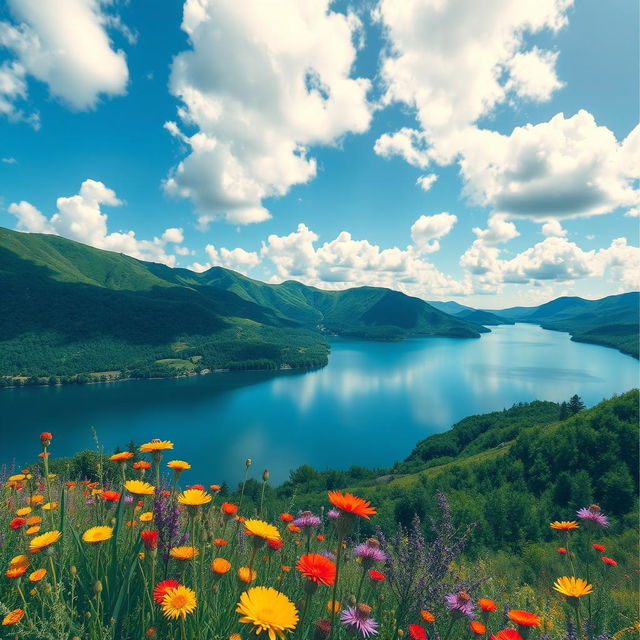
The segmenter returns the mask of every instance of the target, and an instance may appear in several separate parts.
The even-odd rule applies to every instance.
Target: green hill
[[[327,363],[329,349],[323,334],[338,334],[383,339],[400,339],[409,335],[477,337],[487,328],[443,314],[421,300],[387,289],[364,287],[337,292],[325,291],[294,282],[272,285],[259,282],[218,266],[202,273],[137,260],[126,255],[100,250],[53,235],[21,233],[0,228],[0,285],[3,295],[0,304],[0,373],[5,382],[42,382],[42,378],[88,381],[95,377],[161,376],[196,372],[203,369],[286,368],[321,366]]]

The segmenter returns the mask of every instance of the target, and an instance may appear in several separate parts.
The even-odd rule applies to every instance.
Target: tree
[[[586,408],[580,397],[576,394],[570,398],[568,408],[570,415],[574,415],[578,413]]]
[[[559,419],[561,420],[565,420],[568,416],[569,418],[569,412],[567,402],[563,401],[560,406],[560,410]]]

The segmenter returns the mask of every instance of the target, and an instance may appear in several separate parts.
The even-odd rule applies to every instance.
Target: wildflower
[[[336,576],[336,567],[335,563],[320,554],[314,553],[308,553],[301,556],[296,565],[296,567],[304,577],[317,584],[322,584],[326,586],[330,586],[334,584]]]
[[[377,582],[382,581],[385,579],[385,575],[379,571],[372,569],[370,569],[368,573],[370,578],[374,581]]]
[[[592,543],[592,548],[600,552],[602,552],[606,551],[606,547],[605,546],[600,544],[594,543],[593,545]]]
[[[162,441],[158,439],[154,439],[147,443],[140,446],[140,452],[145,453],[153,453],[158,452],[169,449],[173,449],[173,443],[169,441]]]
[[[120,500],[121,494],[120,492],[111,490],[103,490],[99,495],[100,498],[108,502],[116,502]]]
[[[574,598],[576,599],[587,594],[591,593],[593,587],[587,583],[584,579],[572,577],[565,577],[567,576],[558,578],[554,584],[554,589],[569,598]]]
[[[617,566],[618,564],[615,560],[609,557],[603,556],[601,558],[602,562],[611,566]]]
[[[145,460],[139,460],[141,461],[137,461],[132,464],[133,469],[144,471],[151,468],[151,463]]]
[[[473,604],[470,595],[465,591],[460,591],[459,592],[449,593],[445,597],[448,610],[457,611],[469,617],[473,614]]]
[[[263,540],[280,540],[280,533],[276,527],[263,521],[255,519],[247,519],[244,523],[245,531]]]
[[[174,588],[169,588],[165,593],[162,603],[162,611],[166,618],[175,619],[180,617],[184,618],[195,610],[197,605],[197,601],[195,592],[186,586],[181,585]]]
[[[435,622],[435,617],[430,611],[426,610],[422,610],[421,609],[420,614],[423,620],[428,623],[431,623]]]
[[[329,620],[324,618],[321,618],[315,622],[314,627],[314,634],[313,636],[314,640],[325,640],[329,636],[331,629],[331,624]]]
[[[150,484],[146,482],[138,480],[129,480],[124,483],[124,488],[130,493],[136,495],[153,495],[156,489]]]
[[[195,484],[193,485],[187,485],[187,489],[190,489],[204,491],[204,486],[200,484]]]
[[[49,502],[45,504],[42,507],[43,510],[53,510],[57,509],[58,505],[58,503],[56,502]]]
[[[284,573],[289,573],[291,570],[291,566],[282,564],[284,565],[281,565],[281,571]]]
[[[507,614],[510,620],[511,620],[519,626],[524,627],[536,627],[540,626],[540,617],[530,611],[512,609]]]
[[[180,586],[179,582],[171,579],[167,579],[162,581],[158,583],[154,589],[153,594],[153,598],[156,603],[162,604],[165,595],[168,590]]]
[[[282,522],[288,523],[293,521],[294,520],[294,516],[292,514],[288,513],[281,513],[279,517]]]
[[[284,546],[284,544],[282,540],[278,540],[270,539],[271,540],[267,540],[267,544],[271,550],[276,551],[280,549]]]
[[[369,568],[373,563],[380,562],[384,562],[387,558],[386,553],[380,549],[380,542],[375,538],[370,538],[365,542],[358,545],[353,549],[353,555],[362,559],[365,568]]]
[[[243,566],[238,569],[237,574],[238,579],[240,582],[247,583],[251,582],[256,579],[257,574],[255,570]]]
[[[568,531],[574,530],[579,528],[578,522],[574,521],[555,521],[550,524],[550,528],[555,530]]]
[[[336,509],[330,509],[327,513],[327,517],[333,520],[337,520],[340,516],[340,512]]]
[[[169,550],[169,555],[173,558],[179,560],[189,560],[194,558],[198,555],[198,551],[195,547],[191,546],[179,546],[173,547]]]
[[[216,484],[212,484],[211,486],[210,484],[210,490],[217,493],[221,489],[221,485]]]
[[[500,631],[495,635],[490,636],[490,640],[524,640],[518,631],[511,629],[505,629]]]
[[[37,525],[36,526],[32,526],[25,530],[26,535],[34,535],[40,531],[41,527]]]
[[[341,609],[341,604],[339,601],[335,600],[331,600],[327,602],[327,610],[331,613],[338,613]]]
[[[47,573],[47,569],[43,568],[42,568],[33,572],[29,575],[29,579],[30,581],[35,583],[40,581],[45,577]]]
[[[286,595],[270,587],[259,586],[251,588],[241,594],[236,610],[241,615],[239,622],[247,624],[253,624],[256,635],[262,632],[268,632],[269,640],[284,639],[284,632],[294,629],[298,622],[298,613],[295,606]]]
[[[30,499],[31,504],[35,505],[42,504],[44,501],[44,495],[40,494],[34,494]]]
[[[360,632],[365,638],[371,635],[377,635],[377,631],[378,623],[370,617],[371,609],[367,604],[359,604],[355,607],[349,607],[341,613],[341,619],[342,623]]]
[[[418,624],[410,624],[408,628],[408,633],[410,637],[414,640],[427,640],[427,636],[425,628]]]
[[[484,635],[486,632],[486,626],[480,622],[475,620],[474,620],[470,622],[470,628],[473,633],[477,635]]]
[[[556,550],[559,554],[564,555],[568,554],[567,553],[567,549],[564,547],[558,547]]]
[[[229,542],[225,539],[221,538],[216,538],[213,540],[213,544],[218,547],[222,547],[227,545],[228,543]]]
[[[227,516],[232,516],[236,514],[238,510],[238,506],[232,503],[227,502],[223,502],[220,507],[222,513]]]
[[[369,515],[376,515],[376,509],[370,506],[370,502],[349,493],[343,493],[339,491],[329,491],[328,496],[329,500],[333,506],[337,507],[344,514],[360,516],[369,519]]]
[[[53,438],[52,434],[49,432],[42,432],[40,435],[40,439],[43,447],[45,448],[49,446]]]
[[[144,512],[139,515],[139,518],[140,522],[149,522],[153,520],[153,513],[151,512]]]
[[[178,503],[191,507],[197,507],[209,503],[212,499],[211,495],[206,492],[206,491],[198,489],[189,489],[179,494],[177,499]]]
[[[9,525],[11,529],[18,530],[23,527],[26,523],[26,519],[22,517],[16,517],[10,521]]]
[[[29,557],[24,554],[16,556],[10,560],[9,564],[9,568],[14,568],[19,566],[23,566],[28,567],[30,564]]]
[[[210,566],[212,571],[216,574],[221,576],[227,573],[231,569],[231,564],[228,560],[224,558],[218,557],[213,560]]]
[[[36,524],[41,524],[42,520],[43,519],[39,516],[32,516],[28,518],[27,517],[26,525],[29,526],[38,525]]]
[[[134,457],[134,453],[129,451],[125,451],[123,452],[119,452],[110,456],[109,460],[113,462],[120,462],[124,463]]]
[[[608,519],[605,515],[601,513],[601,508],[596,504],[592,504],[587,508],[583,508],[577,511],[577,516],[586,522],[603,527],[607,527],[609,523]]]
[[[156,530],[146,530],[140,532],[140,536],[147,550],[152,551],[156,550],[158,545],[159,532]]]
[[[18,509],[16,512],[16,516],[23,517],[31,513],[32,509],[31,507],[25,507]]]
[[[291,532],[294,533],[298,533],[302,530],[298,526],[292,523],[291,523],[287,525],[287,529]]]
[[[54,530],[40,535],[30,540],[29,551],[33,554],[49,547],[60,539],[61,535],[61,531]]]
[[[27,566],[23,565],[20,565],[15,567],[11,567],[5,571],[5,576],[8,578],[13,579],[21,577],[27,571]]]
[[[167,462],[167,467],[168,467],[174,470],[174,472],[180,472],[184,470],[188,470],[191,469],[191,465],[185,461],[177,460],[174,460]]]
[[[2,626],[10,626],[18,623],[23,617],[25,613],[23,609],[16,609],[5,615],[2,621]]]
[[[104,526],[97,526],[89,529],[84,532],[82,536],[82,541],[89,543],[97,543],[105,541],[111,538],[113,533],[112,527]]]
[[[478,607],[485,612],[492,612],[496,610],[497,606],[493,600],[484,598],[480,598],[477,602]]]
[[[321,542],[325,540],[325,536],[322,534],[317,534],[316,537],[317,540]]]
[[[294,525],[303,528],[310,528],[318,526],[321,524],[321,519],[309,511],[303,511],[293,522]]]

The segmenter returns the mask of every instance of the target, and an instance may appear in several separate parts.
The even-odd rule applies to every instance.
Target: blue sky
[[[0,225],[25,231],[55,233],[107,249],[198,271],[218,263],[270,282],[293,278],[328,289],[368,284],[393,287],[426,299],[454,300],[491,309],[527,301],[533,304],[566,294],[596,297],[639,288],[638,191],[640,136],[638,125],[638,10],[637,3],[557,0],[531,2],[451,0],[389,0],[331,3],[320,0],[253,1],[193,0],[189,1],[7,0],[0,13]]]

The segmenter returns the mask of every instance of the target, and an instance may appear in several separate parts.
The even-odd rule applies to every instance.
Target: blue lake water
[[[122,382],[82,386],[0,390],[0,465],[34,460],[39,450],[39,433],[44,430],[54,432],[52,455],[68,455],[94,445],[92,426],[107,453],[131,440],[141,443],[155,437],[173,440],[176,446],[170,457],[189,461],[193,468],[183,475],[185,483],[238,482],[244,471],[244,459],[253,458],[253,473],[257,478],[265,467],[270,469],[273,483],[286,479],[289,470],[307,462],[317,468],[346,468],[353,464],[372,467],[389,466],[407,456],[419,439],[444,430],[467,415],[486,412],[537,399],[563,401],[577,392],[588,406],[638,386],[638,361],[606,347],[571,342],[568,334],[548,331],[532,325],[498,326],[480,339],[420,338],[395,343],[334,339],[328,367],[310,372],[228,372],[188,378]]]

